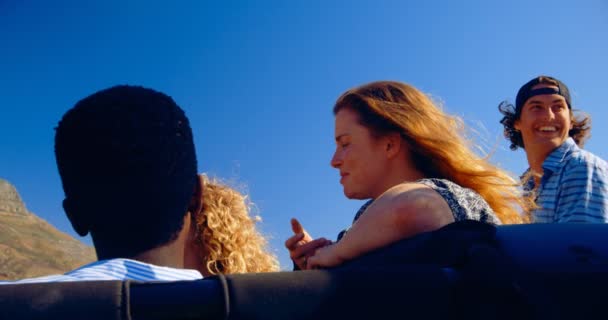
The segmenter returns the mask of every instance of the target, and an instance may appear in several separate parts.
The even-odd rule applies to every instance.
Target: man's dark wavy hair
[[[504,101],[499,104],[498,109],[504,117],[499,121],[504,127],[504,136],[511,142],[510,149],[515,150],[520,147],[525,149],[523,139],[521,133],[515,129],[514,125],[521,115],[521,109],[526,101],[522,101],[518,107],[507,101]],[[573,138],[577,145],[582,148],[590,135],[591,125],[591,120],[589,116],[579,111],[576,116],[572,110],[572,106],[569,105],[570,115],[572,124],[572,128],[569,132],[569,136]],[[562,82],[554,78],[547,76],[538,76],[527,83],[518,91],[518,98],[524,90],[529,90],[537,84],[546,84],[567,88]],[[567,100],[570,104],[569,94]]]
[[[189,122],[182,109],[167,95],[150,89],[134,86],[121,85],[100,91],[81,100],[63,116],[56,129],[55,144],[56,159],[66,197],[75,207],[80,220],[86,221],[95,243],[103,242],[105,251],[115,257],[130,257],[173,241],[181,229],[194,190],[197,177],[197,165],[192,133]]]

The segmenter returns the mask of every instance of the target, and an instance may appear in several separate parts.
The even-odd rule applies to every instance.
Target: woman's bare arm
[[[454,221],[452,212],[444,199],[436,192],[425,185],[414,183],[404,183],[391,188],[379,197],[353,225],[340,242],[318,249],[314,256],[308,259],[308,267],[328,267],[335,266],[376,249],[406,238],[425,232],[435,230]]]

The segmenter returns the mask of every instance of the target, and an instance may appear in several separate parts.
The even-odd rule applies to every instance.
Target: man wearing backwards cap
[[[566,222],[578,222],[601,223],[608,222],[608,163],[591,153],[581,149],[590,132],[590,119],[586,116],[580,118],[573,115],[569,90],[563,82],[548,76],[538,76],[522,86],[518,92],[515,107],[506,101],[499,104],[499,110],[504,116],[500,122],[504,125],[504,135],[511,143],[510,149],[524,148],[530,167],[522,177],[525,191],[534,197],[537,206],[532,213],[532,220],[537,223]]]

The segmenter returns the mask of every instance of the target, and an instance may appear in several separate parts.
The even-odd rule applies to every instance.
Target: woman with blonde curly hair
[[[261,219],[257,216],[250,216],[250,205],[246,196],[214,179],[209,179],[206,175],[201,175],[204,184],[203,195],[203,209],[193,217],[197,227],[194,239],[195,261],[196,268],[204,275],[261,272],[279,271],[279,264],[277,258],[267,250],[268,242],[256,228],[256,223]]]
[[[370,199],[357,214],[351,228],[339,236],[338,242],[334,244],[323,238],[313,240],[296,220],[292,218],[292,228],[295,234],[285,243],[295,264],[300,268],[329,267],[334,266],[396,241],[439,228],[455,221],[471,219],[493,224],[522,222],[521,212],[525,211],[517,182],[506,173],[472,151],[472,145],[464,136],[464,125],[461,120],[445,113],[426,95],[410,85],[389,81],[382,81],[367,84],[347,91],[339,97],[334,107],[336,149],[330,164],[339,171],[345,197],[353,199]]]

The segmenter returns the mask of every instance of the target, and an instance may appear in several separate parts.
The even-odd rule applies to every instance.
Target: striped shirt
[[[572,138],[568,138],[563,144],[550,153],[543,163],[543,175],[536,191],[533,177],[524,182],[524,191],[536,193],[536,204],[540,207],[531,213],[535,223],[558,223],[569,222],[592,223],[608,223],[608,164],[602,159],[587,151],[580,149]]]
[[[81,281],[116,280],[160,281],[194,280],[203,278],[201,274],[198,270],[184,269],[180,269],[158,266],[133,260],[120,258],[118,259],[101,260],[86,265],[61,275],[53,275],[26,279],[15,281],[0,281],[0,284],[18,284],[31,283],[54,282]]]

